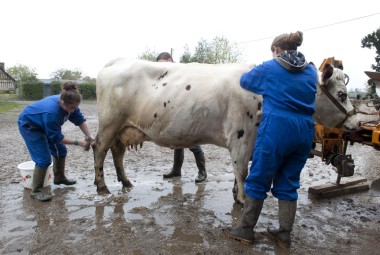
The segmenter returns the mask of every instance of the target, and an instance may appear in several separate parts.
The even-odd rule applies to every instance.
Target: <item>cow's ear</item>
[[[329,79],[332,77],[334,71],[334,67],[333,66],[329,64],[325,64],[324,68],[323,66],[322,77],[321,75],[322,79],[322,84],[323,84]]]

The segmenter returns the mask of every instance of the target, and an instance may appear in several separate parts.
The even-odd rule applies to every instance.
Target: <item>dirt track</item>
[[[2,198],[0,202],[0,254],[254,254],[380,254],[380,195],[370,191],[330,199],[316,200],[308,195],[308,187],[335,181],[336,175],[331,166],[327,166],[318,158],[308,160],[301,177],[301,186],[295,225],[292,234],[293,245],[290,250],[281,249],[264,234],[268,224],[277,224],[277,201],[270,195],[265,202],[262,214],[256,227],[257,239],[254,246],[246,246],[224,237],[221,228],[239,222],[238,218],[241,213],[241,206],[234,203],[232,193],[234,178],[228,150],[210,145],[203,146],[206,156],[206,165],[209,177],[206,183],[195,184],[194,179],[197,171],[194,158],[189,150],[185,150],[185,162],[183,168],[182,177],[164,181],[161,175],[171,168],[173,153],[171,149],[159,147],[151,143],[147,143],[138,151],[127,152],[124,160],[127,175],[135,186],[129,190],[125,189],[118,183],[110,155],[106,157],[105,168],[106,182],[112,194],[107,196],[98,196],[94,184],[93,158],[91,152],[84,152],[78,147],[70,146],[67,162],[67,176],[77,179],[77,184],[72,187],[59,186],[52,184],[49,188],[54,196],[51,202],[43,203],[29,199],[30,190],[23,188],[17,165],[30,159],[25,146],[17,128],[17,117],[22,108],[18,108],[10,112],[0,114],[0,152],[2,159],[0,166],[0,189]],[[363,145],[357,144],[348,148],[348,153],[352,154],[356,165],[356,176],[366,177],[370,183],[374,180],[380,178],[380,152]],[[95,135],[97,126],[96,107],[95,102],[85,102],[80,105],[91,129]],[[68,122],[64,127],[64,133],[79,137],[81,131]]]

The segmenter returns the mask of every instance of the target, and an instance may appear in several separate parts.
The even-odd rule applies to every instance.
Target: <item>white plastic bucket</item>
[[[18,165],[18,168],[20,171],[23,186],[28,189],[32,189],[32,182],[33,174],[35,166],[35,162],[33,161],[26,161],[28,162],[24,162]],[[46,187],[50,185],[50,181],[51,181],[53,177],[52,170],[52,166],[51,164],[48,168],[45,178],[44,183],[44,187]]]

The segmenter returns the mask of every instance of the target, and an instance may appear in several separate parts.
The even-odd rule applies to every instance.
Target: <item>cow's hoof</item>
[[[124,178],[119,178],[118,176],[118,182],[121,182],[124,188],[132,188],[133,186],[133,184],[126,178],[122,179]]]
[[[97,189],[97,193],[100,195],[104,195],[111,194],[111,193],[106,186],[102,187],[98,187]]]
[[[132,188],[133,186],[133,184],[128,180],[126,181],[122,181],[123,187],[126,188]]]

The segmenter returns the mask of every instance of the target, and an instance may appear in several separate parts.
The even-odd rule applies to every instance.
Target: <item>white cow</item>
[[[241,75],[253,67],[246,64],[199,64],[160,63],[137,60],[130,62],[123,59],[116,59],[105,66],[98,75],[96,92],[98,104],[99,128],[93,148],[95,161],[95,182],[99,194],[110,193],[104,181],[103,163],[108,150],[111,149],[118,178],[126,188],[133,186],[124,174],[123,157],[127,146],[136,146],[145,141],[151,141],[161,146],[173,148],[181,148],[192,147],[198,144],[214,144],[228,149],[230,153],[235,176],[234,195],[235,201],[244,203],[244,181],[248,172],[248,163],[253,150],[257,127],[261,119],[262,97],[242,89],[239,84]],[[342,83],[340,79],[341,70],[330,67],[323,77],[323,84],[328,89],[334,89]],[[327,120],[331,122],[330,117],[340,123],[345,123],[352,118],[340,113],[340,109],[332,107],[329,111]],[[333,97],[338,98],[339,102],[344,101],[344,107],[350,110],[349,101],[341,99],[345,96],[334,92]],[[318,121],[323,123],[323,117],[318,114]]]
[[[346,130],[359,130],[361,123],[370,122],[379,122],[379,112],[373,107],[366,105],[365,102],[356,102],[354,106],[348,98],[345,80],[345,76],[342,70],[335,68],[328,64],[324,69],[320,76],[320,83],[318,87],[315,105],[315,113],[313,117],[316,122],[329,128],[341,127]]]
[[[186,148],[193,147],[198,144],[212,144],[229,149],[239,192],[237,198],[240,202],[244,202],[244,182],[248,169],[248,165],[261,115],[262,97],[242,89],[239,84],[241,74],[250,70],[251,66],[244,64],[223,64],[218,65],[200,64],[159,63],[144,61],[135,61],[131,62],[121,59],[117,59],[107,64],[100,72],[97,78],[96,90],[98,103],[99,129],[94,146],[95,166],[95,181],[98,193],[108,193],[103,174],[103,165],[107,150],[111,147],[118,178],[126,188],[132,185],[124,174],[123,157],[126,146],[132,145],[136,146],[144,141],[151,141],[161,146],[173,148]]]

